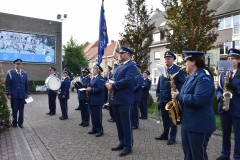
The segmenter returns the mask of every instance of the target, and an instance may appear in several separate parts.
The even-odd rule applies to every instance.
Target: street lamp
[[[61,64],[60,67],[61,72],[59,73],[62,73],[63,68],[62,67],[63,65],[62,62],[63,64],[62,59],[62,46],[63,48],[62,43],[62,36],[63,38],[62,33],[63,29],[62,28],[62,24],[63,20],[67,18],[67,14],[62,14],[64,15],[60,14],[57,14],[57,19],[60,20],[61,20],[61,44],[60,57],[61,61],[60,59]],[[62,74],[60,74],[61,76],[62,78]]]

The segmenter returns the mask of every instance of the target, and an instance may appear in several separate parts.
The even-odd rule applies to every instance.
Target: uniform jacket
[[[134,102],[141,102],[142,94],[142,90],[143,80],[144,80],[141,74],[139,73],[135,76],[134,85]]]
[[[131,60],[127,62],[127,63],[117,67],[116,71],[114,73],[114,81],[115,81],[112,86],[114,91],[113,96],[112,104],[117,105],[131,105],[133,104],[134,96],[134,79],[138,72],[134,62],[131,61]]]
[[[143,82],[142,89],[142,98],[144,99],[148,99],[149,95],[149,91],[151,87],[151,79],[150,81],[147,77]]]
[[[179,101],[182,108],[182,126],[185,130],[202,133],[210,133],[216,130],[216,124],[215,117],[213,109],[213,102],[215,90],[214,82],[211,76],[202,68],[198,69],[195,73],[188,77],[186,81],[182,87],[180,94],[178,94],[177,99]]]
[[[7,71],[6,81],[5,84],[6,82],[7,91],[7,95],[11,95],[11,98],[21,99],[25,99],[26,95],[28,95],[28,80],[27,73],[25,71],[21,70],[21,79],[19,76],[16,70],[14,69]]]
[[[104,103],[105,97],[105,82],[104,78],[100,75],[96,76],[98,77],[92,79],[92,81],[91,81],[89,86],[91,87],[91,91],[89,92],[89,96],[90,100],[89,101],[90,105],[101,105],[101,107]]]
[[[230,106],[228,111],[227,112],[232,116],[236,117],[240,117],[240,76],[236,75],[238,74],[236,73],[233,78],[231,82],[236,88],[232,93],[232,99],[230,101]],[[224,78],[226,74],[224,71],[220,76],[220,82],[219,80],[220,85],[217,89],[216,92],[218,101],[223,95],[223,89],[222,89],[224,86]],[[221,114],[226,111],[223,111],[222,108],[223,105],[220,101],[218,107],[219,114]]]
[[[59,99],[62,99],[62,96],[65,96],[64,100],[65,99],[69,99],[69,92],[71,81],[72,80],[68,77],[66,77],[66,79],[65,77],[63,81],[62,79],[60,90],[59,89],[60,93],[58,96]]]
[[[82,88],[87,88],[89,86],[91,79],[88,75],[84,77],[82,76],[80,76],[80,77],[82,84]],[[83,91],[81,91],[77,90],[78,95],[78,99],[81,100],[86,100],[87,98],[87,94],[85,90]]]
[[[160,76],[158,82],[156,92],[156,96],[160,98],[160,104],[165,104],[172,100],[171,91],[170,80],[170,76],[169,76],[166,78],[162,76]],[[177,90],[180,91],[182,86],[186,79],[185,76],[181,70],[175,77],[174,80]],[[168,75],[172,75],[180,70],[180,69],[181,68],[174,64],[168,71]]]
[[[48,90],[48,95],[57,95],[57,91],[56,91],[49,89]],[[57,77],[57,74],[53,74],[53,75]],[[50,76],[51,76],[51,75],[50,74]]]

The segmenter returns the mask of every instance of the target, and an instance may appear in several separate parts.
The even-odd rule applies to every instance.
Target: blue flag
[[[102,61],[102,57],[104,54],[104,50],[107,46],[108,42],[108,38],[107,29],[105,17],[104,12],[105,12],[104,10],[103,3],[102,3],[100,15],[100,20],[99,31],[99,35],[98,50],[98,64],[100,65]]]

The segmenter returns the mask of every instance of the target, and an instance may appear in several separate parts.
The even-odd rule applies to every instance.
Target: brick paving
[[[162,132],[162,123],[157,123],[157,119],[150,118],[147,120],[140,120],[140,127],[138,130],[134,130],[134,142],[133,153],[123,158],[118,156],[119,152],[112,152],[110,148],[118,144],[116,125],[115,123],[110,123],[106,120],[109,119],[109,114],[108,110],[103,109],[103,118],[104,136],[96,138],[93,134],[92,136],[86,133],[91,130],[91,126],[87,127],[81,127],[77,125],[80,123],[80,112],[74,110],[77,106],[77,97],[76,93],[72,93],[69,102],[69,119],[64,121],[58,119],[61,113],[58,100],[57,101],[57,115],[53,116],[48,116],[44,113],[48,112],[47,95],[43,94],[33,95],[34,102],[30,103],[25,106],[25,116],[24,127],[23,129],[17,128],[11,128],[7,131],[0,134],[0,160],[77,160],[84,159],[89,160],[124,159],[149,160],[161,159],[162,160],[182,160],[184,156],[181,146],[180,126],[178,128],[177,143],[174,145],[168,146],[166,141],[157,141],[153,138]],[[218,131],[211,138],[208,147],[208,155],[210,160],[214,160],[219,156],[221,147],[221,138]]]

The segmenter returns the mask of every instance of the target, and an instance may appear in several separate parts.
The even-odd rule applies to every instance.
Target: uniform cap
[[[94,67],[95,68],[99,69],[102,73],[103,71],[102,67],[98,64],[95,64]]]
[[[85,72],[90,73],[89,69],[85,67],[81,67],[81,72]]]
[[[174,53],[170,51],[166,51],[164,54],[164,58],[167,57],[172,57],[175,61],[176,57]]]
[[[16,62],[17,63],[21,63],[24,62],[20,59],[17,59],[13,61],[15,65]]]
[[[232,48],[228,50],[228,56],[240,56],[240,51],[237,49]]]
[[[52,66],[51,67],[50,65],[49,70],[53,70],[56,71],[56,68]]]
[[[147,70],[146,70],[142,73],[145,73],[149,75],[150,75],[150,72]]]
[[[126,47],[120,47],[119,50],[119,54],[128,53],[129,54],[133,54],[133,51],[130,49]]]
[[[63,72],[69,74],[67,75],[71,75],[71,71],[66,68],[65,69],[64,67]]]
[[[202,58],[205,53],[201,51],[183,51],[184,55],[184,60],[186,60],[191,57],[196,58]]]

